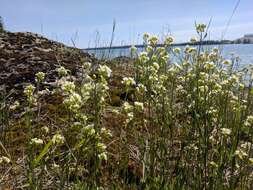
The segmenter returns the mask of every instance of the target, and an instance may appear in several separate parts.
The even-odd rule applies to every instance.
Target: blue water
[[[246,65],[253,64],[253,44],[228,44],[224,45],[205,45],[203,48],[207,50],[211,50],[213,47],[217,47],[220,49],[221,53],[224,58],[230,58],[239,56],[241,65]],[[128,48],[119,48],[117,49],[113,49],[93,50],[89,50],[88,52],[93,54],[98,58],[108,58],[110,59],[121,56],[130,56],[130,49]],[[143,48],[138,48],[138,52],[144,51],[143,50]],[[185,48],[183,47],[185,46],[178,47],[182,49]]]

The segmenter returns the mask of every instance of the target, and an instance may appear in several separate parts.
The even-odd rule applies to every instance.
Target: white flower
[[[37,73],[36,74],[36,80],[35,78],[36,82],[42,82],[43,81],[45,77],[45,73],[43,72],[39,72]]]
[[[134,117],[133,112],[129,112],[128,114],[127,112],[127,118],[126,123],[128,123],[133,120]]]
[[[245,85],[241,83],[240,82],[239,87],[242,91],[245,87]]]
[[[208,86],[204,85],[205,86],[200,86],[199,88],[200,92],[201,92],[203,93],[208,92]]]
[[[112,137],[112,135],[110,130],[105,128],[106,127],[102,127],[101,130],[101,134],[103,134],[107,137]]]
[[[34,138],[32,139],[31,139],[30,143],[33,144],[38,145],[43,144],[43,140],[42,139]]]
[[[215,53],[219,53],[219,49],[216,47],[214,47],[212,51]]]
[[[242,150],[240,149],[239,149],[235,151],[235,155],[238,156],[242,161],[243,158],[248,156],[248,154]]]
[[[31,84],[27,86],[26,87],[24,91],[24,93],[27,97],[31,97],[32,96],[35,89],[35,87]]]
[[[208,58],[212,61],[217,61],[218,59],[218,53],[212,52],[208,55]]]
[[[233,75],[228,79],[233,83],[238,83],[239,81],[239,77],[237,75]]]
[[[98,83],[97,85],[97,89],[101,91],[105,91],[109,90],[109,88],[106,82],[102,82],[104,83]]]
[[[174,65],[172,65],[172,67],[168,69],[168,72],[173,75],[175,75],[178,71],[178,67],[177,67]]]
[[[250,117],[249,115],[244,123],[244,125],[249,127],[253,125],[253,115],[250,115]]]
[[[143,40],[146,41],[148,40],[149,36],[149,34],[148,33],[144,33],[143,36]]]
[[[199,40],[195,37],[192,37],[190,40],[191,43],[194,43],[198,41]]]
[[[50,93],[50,92],[47,88],[44,90],[39,91],[36,93],[40,96],[49,95]]]
[[[251,148],[252,144],[250,142],[246,142],[242,144],[241,143],[241,148],[245,150],[249,150]]]
[[[252,166],[253,164],[253,158],[249,158],[249,161]]]
[[[231,61],[229,60],[224,60],[223,63],[225,65],[230,65],[231,63]]]
[[[72,93],[69,95],[70,96],[66,98],[63,103],[68,106],[68,108],[74,112],[78,110],[82,105],[82,99],[80,95],[76,93]]]
[[[96,145],[97,148],[99,152],[104,152],[106,149],[107,148],[105,144],[98,142]]]
[[[146,87],[142,84],[138,84],[137,88],[136,86],[136,91],[140,93],[144,93],[146,91]]]
[[[83,133],[89,136],[93,136],[96,132],[94,128],[94,125],[90,124],[92,125],[88,125],[82,128],[82,133]]]
[[[205,64],[205,68],[208,70],[211,70],[215,68],[215,64],[212,62],[208,62]]]
[[[112,72],[110,68],[108,66],[104,65],[99,65],[98,71],[100,75],[104,76],[105,77],[110,77]]]
[[[155,36],[151,36],[149,39],[149,43],[153,46],[157,45],[158,41],[159,40],[157,36],[153,35]]]
[[[170,57],[169,55],[165,55],[161,57],[161,62],[167,63]]]
[[[220,84],[217,83],[214,85],[214,89],[218,91],[222,90],[222,86]]]
[[[217,140],[212,134],[209,138],[210,142],[214,144],[215,143],[217,143]]]
[[[148,61],[149,60],[148,53],[146,52],[141,52],[139,55],[139,60],[144,63]]]
[[[91,65],[91,63],[89,62],[84,62],[82,65],[84,69],[90,69]]]
[[[153,82],[158,81],[158,79],[157,75],[152,74],[152,75],[149,76],[148,79]]]
[[[127,102],[126,101],[123,105],[123,111],[127,113],[133,110],[131,109],[133,108],[132,105],[131,105]]]
[[[159,70],[160,67],[158,63],[156,62],[154,62],[153,64],[152,62],[152,66],[156,69],[154,70]]]
[[[60,167],[58,164],[54,163],[52,166],[54,170],[58,170]]]
[[[137,49],[133,44],[130,49],[131,53],[133,54],[137,52]]]
[[[43,132],[47,134],[49,132],[49,128],[47,126],[43,126],[41,129]]]
[[[64,68],[63,66],[60,67],[56,69],[56,70],[59,76],[64,76],[68,75],[69,70]]]
[[[191,47],[188,49],[188,53],[192,54],[196,54],[197,53],[197,49],[193,47]]]
[[[146,48],[147,53],[151,53],[153,50],[152,46],[148,45]]]
[[[144,108],[144,106],[142,102],[134,102],[134,105],[136,109],[142,111]]]
[[[113,109],[111,110],[113,114],[118,115],[119,114],[119,110],[115,109]]]
[[[230,130],[232,129],[225,128],[221,128],[221,133],[226,136],[230,135],[232,131]]]
[[[158,47],[157,50],[158,55],[161,57],[162,57],[168,54],[168,52],[167,52],[165,47]]]
[[[55,144],[63,144],[64,142],[64,137],[63,136],[59,134],[55,134],[52,139],[52,143]]]
[[[196,27],[197,32],[199,32],[200,33],[205,31],[206,27],[206,25],[204,24],[197,24]]]
[[[98,155],[98,156],[100,160],[104,160],[107,161],[108,157],[107,159],[107,155],[106,152],[103,152]]]
[[[217,164],[213,161],[212,161],[209,163],[212,167],[217,168],[218,168],[218,164]]]
[[[174,38],[171,36],[167,36],[169,37],[166,37],[165,41],[165,45],[170,45],[174,42]]]
[[[89,82],[90,83],[86,83],[81,86],[81,92],[83,99],[88,100],[90,96],[90,92],[95,88],[95,85],[93,83]]]
[[[131,77],[124,77],[122,83],[126,85],[127,87],[132,86],[136,84],[133,78]]]
[[[20,105],[19,101],[16,101],[10,106],[10,110],[16,110]]]
[[[180,54],[181,50],[180,48],[174,48],[173,51],[175,54]]]
[[[74,92],[75,88],[75,86],[74,82],[64,81],[61,86],[61,89],[66,93],[70,93]]]
[[[0,158],[0,164],[3,163],[10,163],[11,160],[7,157],[3,156],[1,157]]]

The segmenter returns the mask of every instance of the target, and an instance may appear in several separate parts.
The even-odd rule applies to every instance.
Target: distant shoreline
[[[175,43],[170,46],[176,47],[174,46],[178,46],[195,45],[221,45],[238,44],[253,44],[253,43],[240,43],[232,41],[226,40],[225,40],[221,42],[219,41],[204,41],[200,43],[201,42],[191,43]],[[92,50],[98,50],[115,49],[125,49],[130,48],[133,46],[131,45],[123,45],[121,46],[114,46],[110,47],[106,46],[102,47],[84,48],[83,50],[89,51]],[[135,45],[136,48],[144,48],[145,45],[142,45],[138,44],[140,45]],[[165,45],[163,44],[158,44],[157,47],[162,47]]]

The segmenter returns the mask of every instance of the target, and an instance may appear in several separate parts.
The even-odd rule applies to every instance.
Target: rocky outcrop
[[[62,44],[45,38],[36,34],[30,33],[17,33],[5,32],[0,34],[0,86],[5,85],[7,89],[23,89],[23,86],[28,83],[33,83],[35,74],[40,71],[46,73],[46,83],[51,83],[55,81],[57,76],[56,71],[57,67],[63,66],[71,71],[71,73],[73,76],[77,75],[80,67],[82,63],[88,61],[94,63],[98,61],[92,56],[76,48],[68,47]]]

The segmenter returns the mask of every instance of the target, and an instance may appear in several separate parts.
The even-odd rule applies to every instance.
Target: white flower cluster
[[[205,32],[206,26],[205,24],[197,24],[196,27],[197,32],[201,33]]]
[[[167,38],[166,36],[165,43],[166,47],[167,46],[172,44],[174,42],[174,38],[172,36],[168,36]]]
[[[38,138],[32,138],[30,142],[30,144],[36,145],[40,145],[43,144],[43,140]]]
[[[0,159],[0,164],[4,163],[8,163],[7,164],[11,162],[11,161],[8,157],[4,156],[1,156]]]
[[[64,80],[65,81],[61,81],[61,88],[63,91],[64,92],[68,94],[73,93],[75,90],[75,86],[74,82],[72,82]]]
[[[74,92],[72,93],[66,98],[65,99],[63,103],[70,109],[68,110],[74,111],[72,112],[77,113],[80,108],[81,108],[82,104],[82,99],[80,95]]]
[[[130,87],[135,85],[136,84],[135,80],[131,77],[124,77],[122,82],[126,87]]]
[[[59,76],[62,77],[67,76],[70,71],[68,69],[64,69],[66,68],[62,66],[56,69],[56,70]]]
[[[26,86],[24,90],[24,93],[26,97],[28,102],[31,104],[37,103],[36,102],[37,97],[34,95],[34,93],[35,87],[31,84],[27,86]]]
[[[231,135],[231,131],[232,133],[231,129],[225,128],[221,128],[221,132],[224,136],[228,136]]]
[[[59,145],[63,144],[65,140],[63,136],[60,134],[55,134],[52,139],[52,143],[55,144],[59,144]]]
[[[104,65],[99,65],[98,71],[100,75],[106,78],[109,78],[110,77],[112,72],[110,68],[108,66]]]
[[[37,73],[36,74],[36,82],[42,82],[45,78],[45,73],[43,72],[39,72]]]
[[[134,102],[134,104],[135,108],[139,111],[143,111],[144,107],[143,103],[141,102]]]

